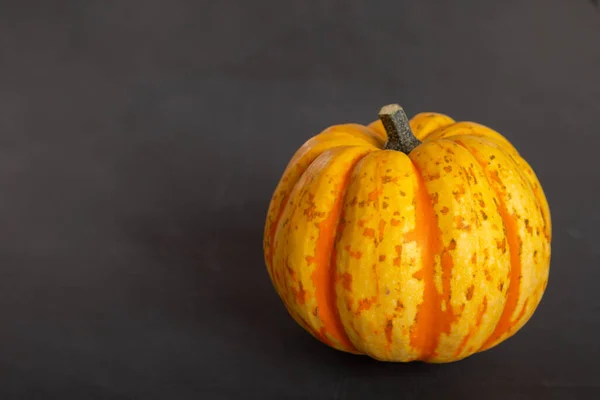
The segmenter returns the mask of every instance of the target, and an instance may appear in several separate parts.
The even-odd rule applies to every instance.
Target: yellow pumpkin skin
[[[416,360],[435,363],[452,362],[493,347],[516,333],[529,319],[540,302],[548,281],[551,234],[550,211],[542,188],[532,169],[503,136],[487,127],[471,122],[456,122],[445,114],[421,113],[409,120],[413,133],[422,143],[409,153],[384,149],[388,136],[380,120],[369,125],[347,124],[332,126],[309,140],[295,153],[273,195],[266,220],[264,246],[266,265],[273,284],[291,316],[306,330],[319,340],[339,350],[369,356],[379,360],[406,362]]]

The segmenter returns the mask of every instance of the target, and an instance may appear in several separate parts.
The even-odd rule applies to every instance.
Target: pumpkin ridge
[[[315,329],[308,320],[289,303],[289,294],[294,291],[290,288],[289,280],[285,277],[281,278],[276,272],[276,266],[272,261],[272,268],[274,272],[274,282],[278,282],[279,286],[275,285],[289,314],[302,325],[308,326],[308,331],[318,339],[327,344],[330,344],[327,338],[322,335],[322,333]],[[298,186],[302,181],[308,179],[306,174],[313,169],[310,168],[315,162],[326,150],[317,155],[308,165],[305,169],[299,176],[298,180],[291,187],[288,198],[293,194],[299,191],[299,197],[303,196],[306,191],[306,187],[302,187]],[[287,200],[283,206],[282,204],[282,212],[279,218],[281,218],[290,204]],[[276,231],[272,241],[273,245],[275,243],[275,239],[279,230],[280,221],[278,221]],[[296,202],[291,206],[294,207],[290,210],[293,214],[298,207],[300,203]],[[273,250],[272,259],[274,259],[275,253]]]
[[[461,137],[473,138],[488,146],[494,146],[504,153],[517,167],[515,170],[531,190],[535,198],[536,202],[541,214],[544,225],[544,232],[547,237],[548,241],[551,241],[551,224],[550,211],[547,204],[547,200],[537,177],[529,164],[514,148],[505,146],[505,142],[498,140],[493,136],[482,135],[482,134],[469,133],[456,135],[447,138],[464,147],[460,141]],[[531,177],[523,171],[530,170]],[[480,127],[480,124],[470,123]],[[534,180],[538,181],[537,184]]]
[[[296,180],[288,189],[287,194],[285,194],[279,204],[279,210],[269,227],[269,255],[270,257],[269,264],[272,264],[272,262],[274,251],[274,239],[277,233],[280,220],[288,205],[290,197],[306,172],[319,156],[324,153],[327,149],[324,149],[323,151],[315,153],[312,160],[308,162],[303,171],[297,176]],[[315,139],[318,135],[306,141],[295,153],[285,169],[283,176],[274,192],[278,195],[282,189],[280,186],[284,179],[289,177],[288,176],[289,171],[294,168],[298,168],[298,162],[310,152],[311,147],[306,145],[311,141]],[[272,199],[276,199],[274,195]]]
[[[506,298],[506,302],[503,311],[497,324],[493,332],[484,343],[481,349],[485,349],[489,348],[490,344],[500,336],[511,328],[511,317],[518,304],[520,292],[519,281],[521,273],[521,262],[519,254],[519,250],[521,243],[518,233],[515,218],[509,214],[503,201],[499,197],[498,202],[498,210],[507,230],[507,239],[511,263],[511,268],[508,281],[509,285]]]
[[[543,201],[541,196],[546,196],[538,191],[539,187],[535,187],[531,179],[527,174],[523,172],[523,165],[520,161],[511,156],[513,155],[507,154],[515,163],[518,167],[517,171],[521,177],[527,184],[532,193],[536,204],[542,218],[543,226],[543,232],[549,245],[551,241],[551,222],[549,212],[549,208],[546,212],[544,204],[547,204],[547,201]],[[534,175],[534,172],[525,160],[521,158],[525,164],[525,168],[529,168]],[[551,250],[549,246],[548,251],[548,263],[550,260],[551,254]],[[515,319],[514,324],[516,325],[522,317],[522,315]],[[541,283],[543,289],[547,284],[547,280]],[[523,314],[526,308],[524,305],[521,314]],[[537,303],[541,302],[542,297],[541,295]],[[531,178],[537,179],[535,175]],[[533,314],[528,317],[531,318]]]
[[[385,140],[388,138],[383,138],[378,132],[366,126],[356,123],[351,123],[349,124],[345,124],[340,127],[356,129],[356,130],[374,140],[377,143],[371,143],[365,139],[365,143],[366,142],[378,149],[382,148],[385,144]],[[343,131],[346,132],[348,131]]]
[[[522,178],[526,181],[534,196],[542,217],[544,225],[544,233],[550,243],[551,239],[551,221],[550,212],[547,206],[547,201],[544,194],[540,189],[539,179],[538,179],[533,170],[526,160],[521,157],[516,158],[509,154],[509,156],[519,168],[518,171]],[[525,169],[529,169],[532,175],[531,177],[524,173]],[[533,179],[538,180],[538,184],[534,185]]]
[[[520,253],[521,240],[518,234],[518,228],[514,217],[508,211],[500,192],[491,184],[485,164],[480,160],[481,159],[456,137],[451,140],[458,145],[466,149],[479,162],[482,167],[489,186],[496,195],[498,211],[506,229],[506,234],[511,267],[508,279],[508,288],[504,308],[496,325],[493,331],[483,344],[477,351],[488,349],[492,343],[511,328],[511,317],[517,307],[520,293],[519,281],[521,273],[521,266]],[[499,150],[506,153],[502,146],[498,146]]]
[[[279,203],[279,210],[274,219],[268,222],[267,236],[268,240],[266,240],[268,249],[267,258],[268,271],[271,275],[273,272],[273,263],[275,239],[279,227],[279,223],[288,205],[290,197],[303,177],[306,172],[317,159],[325,152],[334,148],[341,147],[354,147],[374,145],[365,140],[365,144],[358,144],[346,145],[342,143],[325,148],[311,156],[312,158],[301,173],[297,175],[295,182],[287,188],[287,192]],[[298,168],[299,161],[310,152],[310,147],[306,147],[302,154],[302,148],[296,152],[287,166],[282,179],[275,190],[275,194],[273,197],[273,202],[282,189],[280,186],[281,182],[287,177],[290,169],[294,168]],[[306,146],[311,141],[319,137],[320,134],[308,140],[302,147]],[[268,210],[268,219],[271,209],[271,204]],[[334,140],[328,140],[321,143],[326,143]],[[343,132],[351,137],[351,133]],[[312,146],[316,146],[319,142],[315,142]],[[329,129],[322,132],[323,133],[327,132]],[[273,207],[277,207],[275,204]]]
[[[275,189],[267,211],[267,217],[264,234],[265,238],[264,242],[265,258],[268,268],[268,273],[272,273],[272,264],[274,240],[280,219],[284,212],[291,194],[297,184],[308,169],[321,154],[330,149],[338,147],[359,146],[373,147],[375,150],[381,146],[381,139],[370,130],[358,124],[332,125],[306,141],[302,145],[293,155],[286,167],[282,176]],[[294,177],[293,169],[300,169],[300,164],[305,156],[309,159],[303,170]],[[291,177],[296,181],[291,185],[283,185]],[[309,153],[319,147],[323,147],[312,154]],[[351,144],[343,142],[348,140]]]
[[[327,216],[319,225],[319,235],[316,241],[316,247],[315,254],[325,254],[328,246],[327,240],[332,237],[332,241],[327,265],[317,265],[312,274],[312,279],[315,286],[315,294],[317,306],[319,310],[319,317],[323,323],[323,333],[330,333],[347,351],[356,352],[356,348],[350,339],[346,329],[341,319],[337,303],[335,287],[335,279],[337,270],[335,261],[337,233],[340,217],[342,213],[347,190],[352,172],[361,159],[370,153],[369,151],[352,160],[350,167],[344,173],[344,177],[341,184],[336,189],[337,196],[334,205]]]
[[[437,131],[449,127],[457,122],[448,115],[432,112],[423,112],[415,115],[411,118],[411,126],[416,137],[423,142],[428,141],[431,134]],[[427,125],[431,125],[431,121],[426,120],[431,118],[436,126],[432,129]]]
[[[514,162],[515,166],[517,166],[516,171],[532,192],[536,201],[536,203],[541,214],[544,225],[544,230],[549,242],[551,239],[551,224],[549,212],[547,208],[547,201],[544,194],[540,189],[541,186],[534,171],[524,158],[517,152],[509,151],[500,144],[493,140],[493,137],[471,135],[487,145],[494,145],[506,154],[507,157]],[[531,177],[525,173],[525,170],[529,170],[532,176]],[[538,184],[534,184],[533,179],[538,180]]]
[[[519,154],[512,144],[500,133],[484,125],[468,121],[455,121],[454,123],[437,128],[428,134],[426,140],[438,140],[443,139],[452,140],[460,136],[470,136],[482,139],[501,147],[506,153],[506,150]]]
[[[289,281],[285,278],[281,279],[281,275],[274,273],[272,279],[277,292],[282,299],[285,307],[294,320],[307,330],[311,335],[329,345],[331,345],[326,337],[325,337],[317,330],[313,327],[309,321],[290,304],[289,305],[287,297],[290,291]],[[303,188],[295,189],[301,180],[299,178],[290,193],[294,193],[294,190],[299,190],[302,194]],[[287,211],[287,201],[286,206],[281,208]],[[275,271],[275,265],[272,264],[273,271]],[[303,177],[308,168],[302,173]],[[297,202],[294,207],[298,206]],[[278,280],[275,280],[276,276]]]

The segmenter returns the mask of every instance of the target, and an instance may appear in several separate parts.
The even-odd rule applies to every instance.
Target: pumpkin
[[[275,289],[292,317],[307,331],[325,344],[342,351],[366,355],[379,360],[406,362],[416,360],[434,363],[452,362],[493,347],[515,334],[530,319],[541,299],[548,281],[551,237],[551,222],[547,199],[533,170],[506,138],[494,130],[474,122],[457,122],[448,116],[436,113],[419,113],[409,121],[400,105],[382,107],[378,120],[369,125],[347,124],[333,126],[307,141],[291,159],[273,195],[268,212],[264,235],[264,252],[268,272]]]

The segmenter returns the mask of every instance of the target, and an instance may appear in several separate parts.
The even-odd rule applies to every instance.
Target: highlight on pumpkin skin
[[[272,282],[288,311],[299,324],[317,339],[336,349],[388,361],[452,362],[493,347],[515,334],[529,320],[540,302],[547,284],[550,258],[551,224],[547,200],[533,170],[502,135],[482,125],[470,122],[456,122],[445,114],[419,113],[409,121],[412,132],[422,143],[407,155],[401,151],[383,150],[389,138],[380,120],[367,125],[349,124],[332,126],[306,142],[294,155],[274,193],[267,216],[264,239],[265,262]]]

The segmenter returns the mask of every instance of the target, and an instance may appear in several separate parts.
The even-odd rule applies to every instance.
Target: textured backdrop
[[[88,1],[28,3],[0,2],[0,337],[0,399],[197,399],[230,398],[283,399],[449,398],[600,399],[600,296],[598,288],[600,277],[600,170],[598,166],[600,98],[600,12],[587,0],[428,1],[141,1]],[[536,170],[548,196],[554,224],[553,249],[549,287],[536,314],[516,336],[495,349],[451,365],[387,364],[331,350],[306,334],[287,314],[272,287],[262,260],[262,229],[270,196],[290,156],[304,141],[327,126],[345,121],[371,122],[382,104],[399,101],[411,115],[421,111],[436,111],[489,125],[509,138]]]

